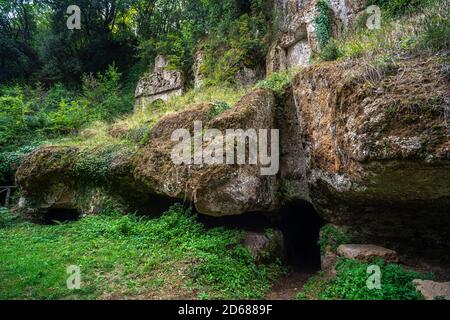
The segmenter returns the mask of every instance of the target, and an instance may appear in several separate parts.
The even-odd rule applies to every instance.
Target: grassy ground
[[[110,298],[157,299],[196,298],[202,299],[217,298],[244,299],[263,298],[280,269],[279,265],[256,265],[251,255],[240,243],[242,232],[220,228],[207,230],[180,207],[174,207],[159,218],[141,218],[116,214],[85,217],[75,222],[51,225],[37,225],[17,220],[5,209],[0,210],[0,299],[106,299]],[[81,271],[81,290],[68,290],[66,283],[68,276],[67,267],[71,265],[79,266]]]

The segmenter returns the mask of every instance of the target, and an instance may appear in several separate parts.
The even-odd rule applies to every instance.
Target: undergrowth
[[[363,16],[356,23],[354,27],[338,38],[334,39],[320,40],[323,28],[319,28],[318,34],[321,45],[321,51],[313,56],[314,61],[328,61],[346,58],[359,58],[372,59],[376,56],[388,54],[394,56],[409,54],[418,54],[450,49],[450,24],[448,4],[445,0],[418,1],[414,0],[401,0],[395,1],[373,0],[372,4],[380,5],[382,14],[381,21],[381,28],[372,30],[368,29],[365,24],[367,16]],[[422,3],[416,6],[418,2]]]
[[[413,271],[405,270],[402,266],[395,264],[387,263],[380,259],[371,263],[341,258],[339,258],[336,268],[337,274],[335,278],[330,280],[319,274],[310,279],[305,285],[302,291],[298,293],[297,298],[301,300],[307,299],[332,300],[336,299],[351,300],[418,300],[423,298],[416,290],[412,281],[416,279],[432,278],[432,275],[424,275]],[[374,265],[379,266],[381,273],[381,285],[380,289],[369,289],[367,282],[368,278],[371,274],[367,272],[369,266]]]
[[[270,89],[274,91],[278,95],[284,94],[285,90],[291,83],[295,75],[299,70],[299,68],[293,68],[283,71],[275,72],[271,74],[264,80],[259,81],[255,86],[255,88],[264,89]]]
[[[0,299],[91,299],[112,297],[121,298],[157,297],[152,295],[173,293],[177,296],[187,296],[200,298],[255,299],[264,297],[272,279],[281,268],[277,265],[257,265],[248,250],[241,245],[242,231],[217,228],[207,230],[187,211],[180,206],[174,206],[159,218],[140,217],[115,213],[85,217],[76,222],[51,225],[39,225],[17,221],[3,208],[0,212]],[[66,267],[77,264],[81,269],[81,290],[68,290],[66,284]]]

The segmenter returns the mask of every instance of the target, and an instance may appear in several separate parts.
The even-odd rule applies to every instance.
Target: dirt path
[[[297,294],[303,287],[307,280],[314,274],[313,272],[297,271],[291,271],[286,275],[279,279],[274,285],[266,297],[269,300],[294,300]]]

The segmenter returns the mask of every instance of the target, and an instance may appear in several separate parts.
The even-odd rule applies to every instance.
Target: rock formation
[[[284,203],[298,200],[310,203],[325,222],[348,227],[355,242],[376,243],[395,249],[404,244],[408,247],[425,248],[429,252],[450,249],[450,135],[447,121],[449,112],[449,80],[441,59],[435,56],[422,56],[393,62],[371,63],[361,60],[325,63],[303,68],[281,98],[269,90],[256,90],[245,96],[233,108],[213,117],[215,105],[203,103],[191,106],[184,111],[165,116],[153,127],[147,145],[133,149],[97,150],[108,163],[77,147],[42,147],[26,157],[17,173],[17,182],[24,194],[20,203],[23,211],[35,217],[43,217],[50,207],[72,208],[89,213],[98,212],[105,201],[112,201],[130,210],[141,210],[162,198],[192,202],[200,213],[215,216],[260,212],[276,213]],[[175,165],[171,160],[171,150],[175,143],[170,138],[175,129],[185,128],[192,132],[194,121],[202,121],[206,128],[214,128],[223,132],[227,129],[280,129],[280,172],[275,176],[262,176],[257,165]],[[269,54],[268,71],[272,72],[290,66],[290,62],[301,63],[316,45],[313,20],[316,1],[279,1],[279,8],[289,13],[282,15],[282,23],[286,27]],[[142,78],[136,90],[137,105],[142,106],[148,102],[183,93],[183,81],[179,72],[166,70],[166,61],[158,56],[153,74]],[[345,28],[352,24],[364,1],[330,1],[335,19]],[[200,75],[201,68],[197,64],[196,73]]]
[[[44,147],[27,156],[17,173],[17,181],[23,192],[22,206],[38,217],[53,207],[75,208],[93,213],[103,198],[108,197],[127,207],[144,209],[161,197],[192,201],[199,212],[215,216],[240,214],[248,212],[275,212],[286,201],[303,200],[312,203],[323,220],[339,226],[348,226],[356,240],[363,243],[378,243],[394,249],[403,243],[418,247],[448,248],[450,244],[448,208],[450,204],[450,146],[448,125],[445,121],[445,115],[448,111],[448,80],[437,57],[418,58],[387,64],[381,69],[356,61],[339,63],[335,62],[307,68],[297,75],[290,89],[277,101],[270,90],[257,90],[247,95],[234,107],[216,116],[211,116],[214,104],[197,104],[181,112],[164,116],[153,128],[148,143],[141,149],[104,151],[109,162],[104,165],[88,153],[76,147]],[[231,128],[280,129],[281,144],[280,173],[275,176],[262,176],[257,165],[174,165],[170,157],[175,142],[171,141],[171,133],[178,128],[193,130],[193,121],[203,121],[205,128],[215,128],[223,131]]]
[[[45,147],[33,152],[23,163],[17,174],[17,183],[25,190],[21,203],[27,214],[38,218],[43,216],[49,208],[75,208],[86,213],[94,213],[103,207],[98,203],[110,198],[132,210],[138,210],[147,207],[158,195],[182,201],[193,201],[200,212],[212,215],[231,215],[259,211],[271,211],[276,207],[275,186],[276,176],[261,176],[259,165],[174,165],[171,158],[172,147],[177,143],[170,139],[174,130],[184,128],[193,131],[194,121],[202,121],[204,126],[220,130],[233,129],[261,129],[274,128],[276,119],[274,94],[268,90],[258,90],[247,95],[233,108],[224,112],[216,117],[211,117],[214,104],[199,104],[191,106],[188,110],[163,117],[153,129],[148,144],[138,152],[126,149],[115,150],[110,154],[103,150],[99,156],[92,152],[85,152],[75,147]],[[102,163],[105,152],[111,163]],[[103,175],[96,177],[100,166]],[[99,205],[88,205],[92,203]]]
[[[331,63],[305,69],[296,78],[293,85],[293,94],[301,132],[303,149],[298,157],[305,157],[307,165],[306,178],[297,184],[307,181],[308,197],[325,220],[338,225],[350,225],[362,238],[387,239],[399,244],[400,239],[420,246],[436,243],[446,246],[450,244],[448,207],[450,202],[449,130],[443,115],[448,112],[448,83],[438,58],[421,59],[417,58],[397,63],[389,63],[379,68],[359,62]],[[304,188],[297,188],[299,198],[305,198]],[[284,169],[293,172],[296,166]]]
[[[282,260],[283,258],[283,248],[284,244],[283,233],[278,230],[271,230],[267,232],[259,232],[249,231],[245,233],[244,240],[244,246],[249,249],[250,253],[255,257],[255,259],[258,263],[270,261],[274,261],[278,258]]]
[[[417,279],[413,281],[413,282],[416,287],[417,291],[421,293],[426,300],[450,300],[450,282],[437,282],[429,280],[423,280]]]
[[[354,259],[364,261],[372,261],[373,259],[380,258],[387,262],[395,263],[399,261],[398,255],[395,251],[385,248],[378,246],[373,245],[357,244],[342,244],[337,249],[337,255],[350,259]]]
[[[162,56],[160,55],[155,58],[155,64],[153,73],[149,75],[146,75],[140,79],[137,85],[135,93],[135,100],[136,98],[135,107],[137,109],[142,109],[153,102],[160,99],[165,101],[174,96],[179,96],[183,94],[184,88],[184,81],[181,72],[176,70],[167,70],[167,60]]]

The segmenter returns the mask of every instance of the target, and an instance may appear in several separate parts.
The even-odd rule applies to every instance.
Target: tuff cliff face
[[[315,0],[278,0],[275,4],[275,8],[278,24],[279,32],[267,55],[267,65],[266,70],[267,74],[288,69],[297,66],[308,66],[312,53],[320,50],[318,35],[318,31],[316,29],[317,5],[319,1]],[[331,20],[331,32],[334,37],[338,36],[350,28],[364,11],[366,0],[333,0],[329,2],[328,14]]]
[[[217,216],[239,214],[249,212],[275,212],[283,203],[298,199],[310,202],[325,221],[350,227],[356,238],[369,239],[384,243],[413,243],[419,246],[449,247],[450,165],[448,115],[448,79],[439,57],[409,59],[376,67],[358,62],[328,63],[307,68],[300,72],[282,99],[276,100],[271,90],[258,90],[246,95],[235,107],[214,116],[214,104],[195,105],[182,112],[169,115],[161,119],[153,129],[148,143],[139,150],[117,149],[109,152],[110,164],[105,168],[98,166],[103,175],[96,179],[85,164],[91,155],[72,147],[47,147],[35,151],[24,161],[17,174],[17,181],[23,191],[22,207],[38,217],[51,207],[73,208],[93,213],[106,199],[112,199],[125,206],[146,208],[160,196],[191,201],[201,213]],[[204,128],[229,129],[280,129],[280,172],[275,176],[262,176],[258,165],[175,165],[170,157],[175,142],[170,139],[174,130],[184,128],[192,132],[194,121],[202,121]]]
[[[258,211],[269,211],[276,207],[275,186],[275,176],[261,176],[259,165],[219,164],[215,165],[201,164],[173,164],[172,151],[177,142],[172,139],[173,132],[178,129],[187,129],[194,137],[194,121],[202,122],[202,130],[212,128],[224,133],[230,129],[268,129],[276,127],[276,107],[274,95],[270,90],[257,90],[243,97],[235,107],[216,116],[213,104],[195,104],[185,111],[165,116],[153,128],[147,144],[139,150],[120,147],[113,150],[104,149],[85,151],[76,147],[47,147],[39,149],[28,156],[18,170],[16,179],[23,191],[21,206],[23,211],[34,217],[43,217],[49,208],[74,208],[86,213],[94,213],[100,211],[105,206],[105,202],[112,201],[128,209],[145,211],[160,196],[167,197],[181,201],[192,201],[200,212],[212,215],[230,215]],[[209,142],[205,140],[201,145],[206,148]],[[108,163],[104,162],[105,157],[109,159]]]
[[[176,129],[188,129],[194,138],[194,121],[202,121],[202,130],[210,128],[218,130],[225,135],[226,130],[235,129],[253,129],[257,130],[275,127],[275,99],[273,93],[267,90],[257,90],[243,97],[234,108],[225,111],[217,116],[211,116],[215,106],[210,104],[196,105],[183,112],[165,117],[155,126],[149,142],[143,151],[143,156],[138,160],[134,175],[139,181],[143,181],[148,187],[157,193],[179,199],[192,200],[200,212],[211,215],[231,215],[257,211],[269,211],[275,207],[275,176],[260,176],[260,165],[214,164],[199,164],[175,165],[171,158],[171,153],[176,143],[170,139],[172,134]],[[204,148],[213,142],[203,141]]]
[[[333,63],[306,69],[296,77],[293,86],[293,98],[298,115],[303,150],[299,155],[303,155],[308,163],[306,176],[308,197],[325,220],[340,225],[351,225],[356,237],[387,242],[393,247],[398,242],[405,241],[416,246],[435,244],[446,246],[450,244],[449,232],[450,218],[448,211],[450,196],[449,128],[446,120],[449,110],[448,98],[449,92],[448,80],[438,57],[406,59],[379,67],[357,62]],[[304,198],[304,193],[299,193],[297,197]]]
[[[182,73],[177,70],[166,70],[167,62],[164,56],[158,55],[155,60],[153,73],[143,76],[139,81],[136,88],[135,95],[136,102],[135,103],[135,109],[144,109],[154,101],[159,100],[167,101],[170,97],[183,95],[184,89],[184,81]]]

